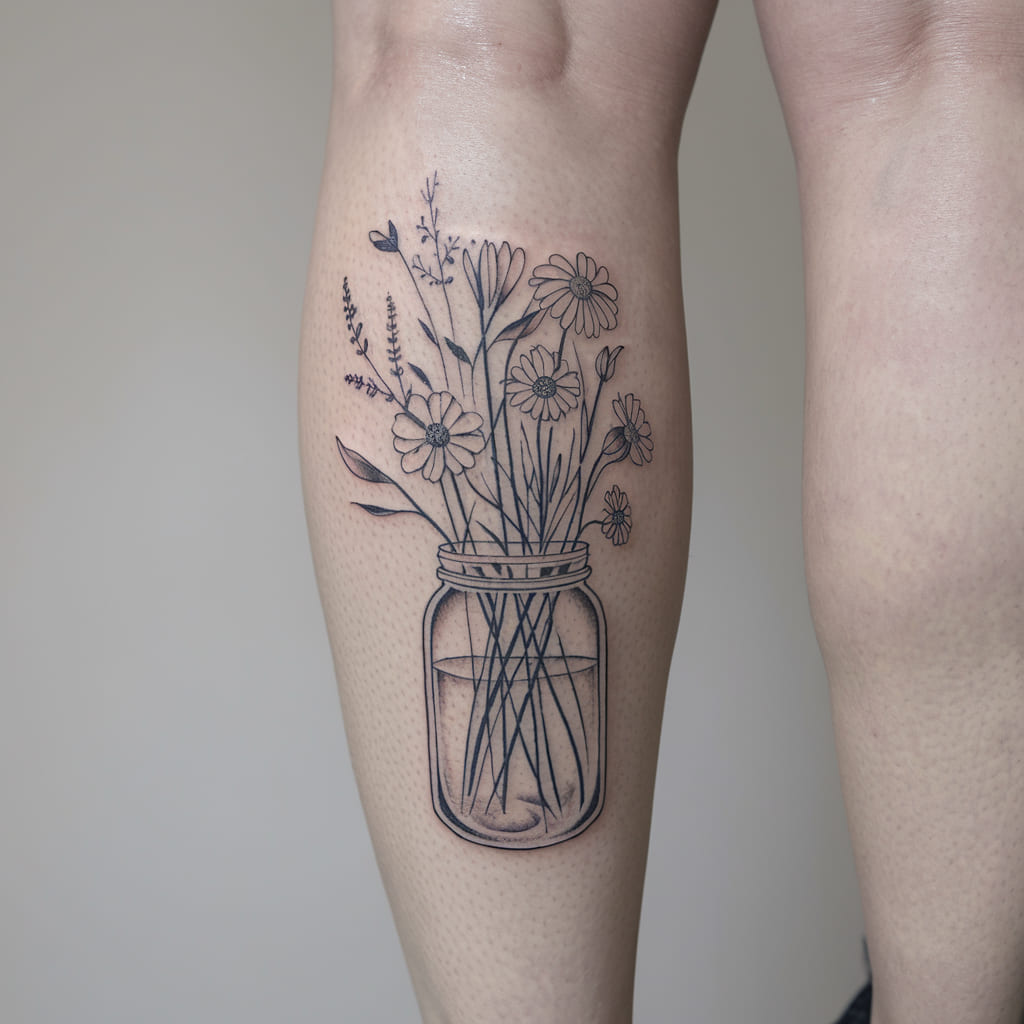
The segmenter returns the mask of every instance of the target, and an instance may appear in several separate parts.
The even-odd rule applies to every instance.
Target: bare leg
[[[805,479],[805,539],[813,611],[830,678],[841,769],[862,890],[875,982],[873,1024],[1019,1024],[1024,1006],[1024,325],[1024,10],[1015,0],[856,4],[760,0],[759,12],[798,158],[805,221],[809,342]]]
[[[301,379],[302,452],[309,524],[353,760],[374,843],[425,1021],[621,1023],[630,1019],[634,957],[663,694],[682,592],[690,503],[689,403],[679,278],[675,158],[682,115],[714,4],[658,0],[637,10],[614,0],[569,6],[546,0],[517,4],[338,2],[337,85],[305,317]],[[591,544],[589,589],[605,607],[606,634],[594,599],[559,586],[508,583],[515,574],[578,573],[580,564],[543,565],[578,539]],[[438,598],[438,553],[446,541],[452,548]],[[602,697],[596,679],[607,673],[607,714],[594,726]]]

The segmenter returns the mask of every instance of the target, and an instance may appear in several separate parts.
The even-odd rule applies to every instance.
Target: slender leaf
[[[472,365],[472,362],[465,350],[450,339],[446,337],[445,342],[450,351],[461,361],[468,365]]]
[[[409,362],[407,365],[416,377],[432,392],[433,388],[429,379],[423,370],[416,365]]]
[[[501,330],[491,343],[508,340],[518,340],[529,335],[540,326],[541,321],[546,311],[539,309],[528,313],[524,316],[514,321]]]
[[[357,452],[348,448],[336,437],[337,446],[342,459],[346,466],[353,475],[367,482],[389,484],[397,486],[394,481],[371,463],[363,456]]]
[[[550,475],[548,493],[548,503],[552,500],[558,484],[560,480],[562,463],[562,456],[560,453],[556,459],[554,467]]]
[[[439,347],[437,340],[430,328],[421,318],[418,321],[423,331],[431,343],[435,345],[435,347]]]
[[[365,511],[374,516],[382,517],[405,513],[419,514],[413,509],[390,509],[379,506],[357,502],[352,502]]]

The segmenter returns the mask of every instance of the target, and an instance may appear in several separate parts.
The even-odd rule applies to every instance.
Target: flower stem
[[[444,501],[452,529],[453,538],[452,543],[454,544],[460,536],[460,531],[457,527],[451,501],[446,486],[446,477],[451,476],[450,470],[445,469],[440,480],[441,490]]]
[[[561,363],[566,339],[568,332],[568,328],[563,328],[558,353],[558,357],[556,363],[556,368]]]
[[[375,365],[365,349],[359,354],[365,359],[374,375],[380,383],[380,388],[391,400],[395,402],[404,409],[407,404],[403,394],[401,397],[396,395],[390,386]]]
[[[401,485],[396,482],[392,481],[394,485],[410,503],[419,515],[427,521],[450,544],[452,540],[438,524],[412,497]]]
[[[486,344],[486,333],[481,337],[481,357],[483,361],[485,380],[485,387],[487,395],[488,421],[491,425],[490,436],[491,451],[495,477],[497,501],[498,505],[504,510],[504,503],[494,425],[494,417],[492,392],[489,363],[489,355]],[[505,553],[508,553],[508,532],[505,516],[502,516],[501,522]]]
[[[450,388],[449,377],[444,353],[441,346],[441,342],[429,308],[425,301],[414,273],[400,247],[397,251],[401,258],[415,289],[425,313],[434,338],[435,344],[439,351],[446,388]]]
[[[503,394],[498,414],[503,423],[509,462],[508,472],[512,483],[513,498],[520,537],[525,552],[529,546],[527,531],[524,527],[520,498],[514,484],[515,465],[511,443],[511,433],[508,421],[508,407],[507,396]],[[519,342],[517,339],[510,345],[505,363],[504,380],[508,381],[510,367],[513,355]]]
[[[438,240],[437,217],[434,211],[433,201],[436,191],[429,194],[428,205],[430,210],[434,245],[439,270],[440,282],[447,309],[452,341],[456,341],[453,316],[447,290],[445,268],[440,253]],[[460,383],[462,376],[461,365],[460,367]]]
[[[581,465],[589,446],[590,438],[592,435],[594,422],[598,405],[603,387],[604,381],[599,378],[597,390],[587,426],[587,437],[580,456]]]
[[[623,459],[608,460],[603,462],[599,455],[588,477],[587,484],[582,493],[582,500],[578,494],[579,505],[572,514],[575,519],[578,510],[581,525],[576,534],[577,540],[584,528],[582,524],[587,504],[602,473],[611,465],[616,464]],[[571,529],[571,519],[570,521],[570,533]]]
[[[462,535],[464,539],[463,544],[466,538],[469,538],[470,518],[466,511],[462,496],[458,484],[458,480],[454,473],[450,473],[451,477],[451,487],[454,492],[459,510],[465,527]]]

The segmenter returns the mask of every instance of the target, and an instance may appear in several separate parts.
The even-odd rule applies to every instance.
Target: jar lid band
[[[477,577],[462,573],[457,573],[441,568],[437,569],[437,577],[459,589],[475,591],[540,591],[564,589],[586,580],[592,572],[589,566],[585,566],[581,569],[570,573],[528,578],[513,578]]]

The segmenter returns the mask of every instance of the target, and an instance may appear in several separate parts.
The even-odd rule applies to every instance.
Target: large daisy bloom
[[[631,508],[628,497],[618,486],[614,485],[611,490],[607,491],[604,498],[605,508],[605,514],[601,522],[601,529],[604,536],[611,540],[615,546],[621,546],[628,541],[632,525],[631,514]]]
[[[617,326],[617,289],[610,283],[607,268],[598,266],[595,260],[579,251],[574,265],[566,257],[554,254],[549,257],[549,263],[535,268],[528,284],[534,288],[535,299],[542,309],[547,309],[567,332],[572,327],[576,333],[595,338],[599,336],[602,329],[611,330]]]
[[[510,405],[538,420],[558,420],[567,412],[577,407],[581,389],[579,375],[574,371],[570,371],[566,362],[559,360],[554,354],[540,346],[535,346],[529,355],[521,355],[519,365],[511,367],[510,378],[505,381],[506,399]]]
[[[395,450],[402,454],[401,467],[409,475],[420,471],[429,482],[438,482],[446,469],[457,475],[475,464],[475,457],[485,448],[485,441],[481,428],[483,418],[475,412],[465,412],[450,392],[432,393],[427,400],[418,394],[411,394],[406,410],[397,414],[392,428]]]

